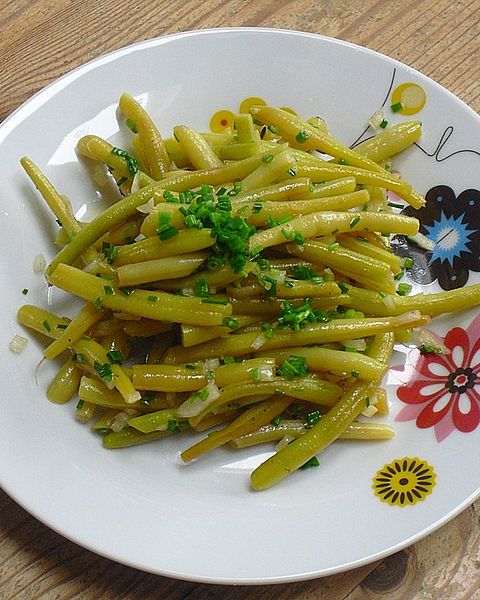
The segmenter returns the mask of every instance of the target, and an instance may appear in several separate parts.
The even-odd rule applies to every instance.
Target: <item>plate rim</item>
[[[338,45],[359,50],[369,55],[375,55],[416,75],[437,87],[445,94],[458,103],[480,122],[480,117],[469,105],[442,85],[411,66],[378,51],[341,39],[299,30],[267,27],[221,27],[181,31],[142,40],[101,54],[71,69],[52,81],[29,97],[4,118],[0,125],[0,147],[7,135],[26,117],[48,101],[50,97],[76,79],[91,70],[115,60],[125,54],[139,50],[155,47],[179,39],[207,35],[243,33],[286,35],[316,39],[331,44]],[[149,568],[136,561],[119,558],[118,554],[100,551],[86,539],[81,540],[64,529],[53,524],[23,498],[1,480],[5,477],[0,467],[0,487],[23,509],[51,530],[74,543],[101,556],[142,571],[182,580],[201,583],[239,585],[259,585],[296,582],[310,580],[343,572],[366,565],[391,555],[426,537],[443,526],[463,511],[480,497],[480,488],[435,523],[399,543],[373,555],[331,568],[308,573],[258,578],[205,577],[193,576],[183,572]]]

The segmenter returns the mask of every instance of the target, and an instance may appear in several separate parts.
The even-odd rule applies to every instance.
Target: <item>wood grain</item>
[[[480,2],[476,0],[379,1],[295,0],[221,0],[156,2],[136,0],[1,0],[0,9],[0,121],[29,97],[53,80],[75,67],[104,53],[134,42],[177,31],[211,27],[238,26],[264,26],[302,30],[341,38],[387,54],[416,68],[448,88],[479,113],[480,109]],[[278,586],[228,587],[177,581],[140,572],[98,556],[66,540],[37,521],[0,491],[0,600],[58,599],[207,600],[215,598],[246,600],[369,600],[387,598],[394,600],[480,600],[480,500],[430,537],[385,560],[341,575],[318,580]]]

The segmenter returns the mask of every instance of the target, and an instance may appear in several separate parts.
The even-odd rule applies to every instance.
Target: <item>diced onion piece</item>
[[[143,241],[147,237],[144,234],[140,233],[135,237],[135,242]]]
[[[272,365],[266,364],[258,368],[259,376],[259,381],[270,381],[274,379],[275,373],[275,367]]]
[[[363,416],[368,417],[373,417],[378,411],[378,409],[372,404],[369,405],[369,406],[364,409],[361,413]]]
[[[44,271],[47,265],[46,260],[43,254],[38,254],[34,259],[32,267],[34,273],[39,273]]]
[[[133,404],[141,399],[141,395],[140,392],[136,391],[131,393],[130,393],[125,397],[125,401],[129,404]]]
[[[131,189],[131,193],[133,193],[139,191],[141,187],[140,184],[140,171],[137,171],[132,181]],[[139,208],[136,210],[140,210],[140,206]],[[139,211],[142,212],[144,211]]]
[[[111,427],[112,431],[119,432],[123,430],[127,425],[128,421],[131,417],[126,411],[122,411],[115,416],[112,422]]]
[[[215,370],[220,366],[220,362],[218,358],[211,358],[213,359],[208,359],[204,361],[202,366],[204,374]]]
[[[195,392],[184,402],[178,407],[177,412],[179,417],[189,418],[199,414],[208,406],[218,398],[220,394],[218,387],[214,382],[210,382],[203,388]]]
[[[385,113],[383,109],[379,108],[371,115],[368,121],[369,125],[374,129],[380,129],[380,127],[381,123],[385,121]]]
[[[450,350],[444,343],[442,338],[426,328],[416,328],[412,330],[411,341],[414,345],[421,349],[429,348],[433,352],[437,354],[450,354]]]
[[[155,205],[153,197],[151,197],[148,201],[148,202],[137,207],[137,211],[144,214],[150,214],[154,209]],[[138,173],[135,175],[135,179],[137,177]],[[133,189],[133,184],[132,187]]]
[[[9,346],[10,350],[16,353],[21,353],[26,347],[28,343],[28,339],[24,337],[19,335],[15,335],[11,340],[9,344]]]
[[[263,334],[261,334],[255,338],[252,343],[251,346],[254,350],[257,350],[266,343],[266,336]]]

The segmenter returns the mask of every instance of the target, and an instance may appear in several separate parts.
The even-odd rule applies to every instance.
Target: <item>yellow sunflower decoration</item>
[[[417,457],[405,457],[393,461],[385,465],[378,471],[373,480],[373,488],[376,496],[381,500],[391,505],[401,506],[412,505],[424,500],[431,493],[436,482],[436,476],[433,467],[428,462]]]

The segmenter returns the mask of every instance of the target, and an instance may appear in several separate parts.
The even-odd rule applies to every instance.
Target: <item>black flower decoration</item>
[[[426,195],[426,205],[418,210],[408,207],[401,212],[407,215],[417,217],[421,222],[420,232],[435,243],[433,251],[421,248],[403,236],[396,236],[393,241],[395,252],[402,257],[411,256],[414,260],[414,265],[409,271],[411,278],[417,283],[425,285],[437,280],[442,289],[449,290],[464,286],[469,279],[469,271],[480,272],[480,191],[473,189],[464,190],[457,198],[451,187],[440,185],[429,190]]]

